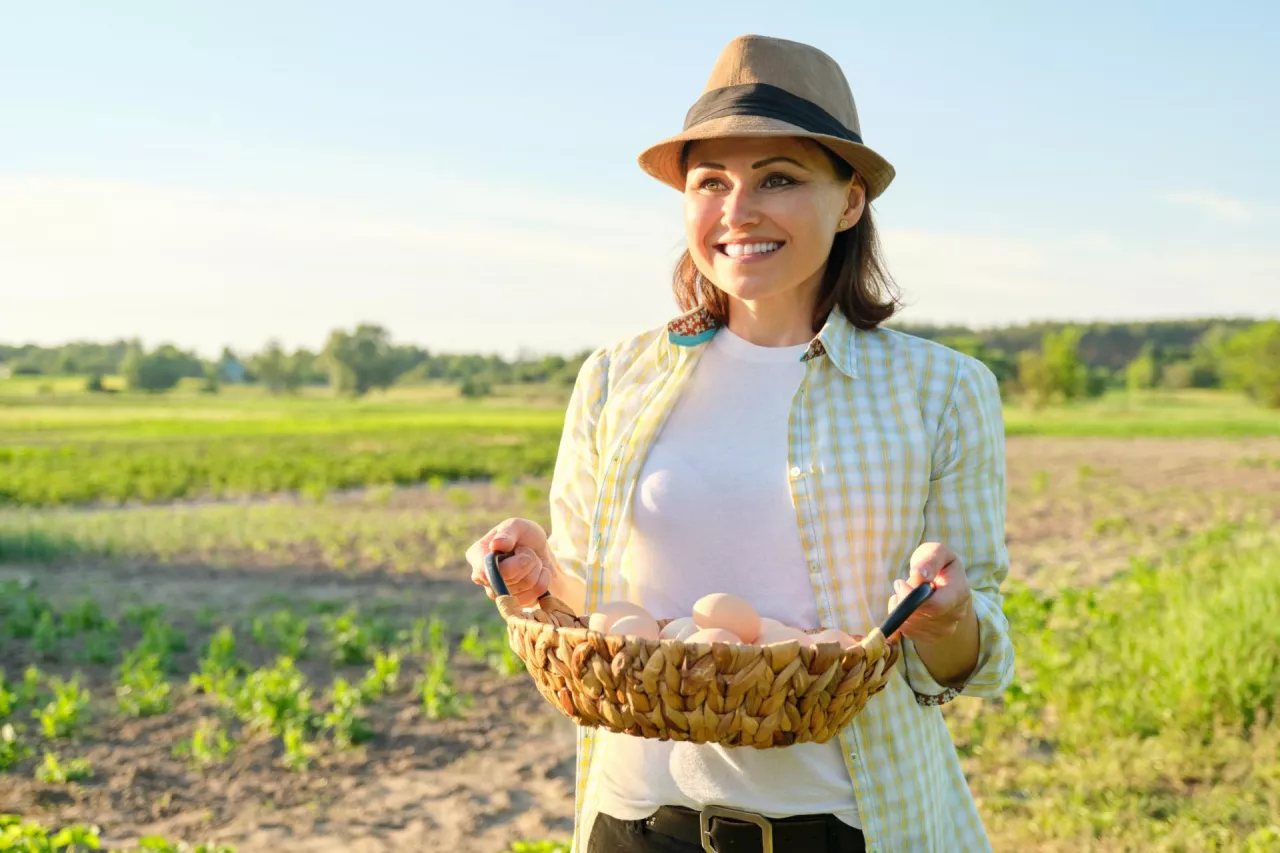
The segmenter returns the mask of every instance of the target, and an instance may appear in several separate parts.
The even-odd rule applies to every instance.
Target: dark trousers
[[[587,853],[703,853],[703,847],[697,843],[688,843],[657,832],[648,827],[645,820],[623,820],[598,812],[587,845]],[[837,849],[833,849],[830,853],[866,853],[861,833],[856,833],[857,839]],[[775,853],[811,853],[811,851],[787,850],[775,843]]]

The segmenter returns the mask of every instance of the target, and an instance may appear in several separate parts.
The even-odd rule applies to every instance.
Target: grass
[[[78,509],[33,510],[0,508],[0,562],[48,562],[87,556],[225,566],[266,565],[307,565],[346,571],[381,569],[405,573],[437,570],[456,563],[474,539],[493,523],[495,512],[514,512],[546,522],[545,485],[532,483],[499,490],[500,510],[484,506],[465,489],[443,488],[419,494],[409,501],[393,502],[381,491],[353,499],[329,500],[321,504],[298,502],[153,507],[86,511]],[[282,624],[259,629],[274,636],[297,628]],[[40,613],[23,614],[34,631]]]
[[[1280,532],[1223,525],[1207,531],[1160,562],[1139,563],[1104,588],[1037,593],[1012,585],[1006,603],[1018,653],[1018,677],[1001,704],[958,702],[947,713],[997,849],[1200,851],[1280,850],[1280,618]]]
[[[1152,438],[1280,436],[1280,410],[1268,410],[1239,395],[1216,391],[1187,390],[1183,391],[1153,391],[1134,394],[1114,392],[1100,398],[1035,410],[1013,401],[1005,404],[1006,435],[1041,435],[1046,436]]]
[[[505,481],[551,473],[563,418],[564,390],[519,388],[519,393],[477,402],[443,396],[439,389],[399,389],[355,402],[313,394],[275,399],[243,388],[219,397],[185,393],[155,396],[127,394],[96,396],[65,390],[45,395],[15,394],[13,380],[0,384],[0,505],[33,506],[150,503],[205,497],[224,498],[291,492],[317,496],[354,487],[417,484],[434,480],[495,479]],[[1034,411],[1013,401],[1006,405],[1006,430],[1011,435],[1126,436],[1280,436],[1280,412],[1265,410],[1231,393],[1189,391],[1110,395],[1099,399]]]

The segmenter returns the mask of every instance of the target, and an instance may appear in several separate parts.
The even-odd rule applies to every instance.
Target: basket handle
[[[494,590],[496,595],[503,596],[510,594],[498,566],[500,562],[513,555],[514,552],[488,552],[484,558],[485,570],[490,587]],[[549,597],[551,594],[549,589],[539,596],[539,600]]]
[[[914,612],[922,604],[935,592],[935,586],[931,582],[921,584],[910,591],[886,618],[880,629],[885,638],[891,637]]]

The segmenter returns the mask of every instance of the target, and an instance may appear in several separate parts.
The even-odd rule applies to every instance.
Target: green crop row
[[[259,435],[217,440],[85,443],[54,445],[0,446],[0,505],[50,506],[104,503],[156,502],[205,497],[225,498],[290,492],[314,495],[364,486],[421,484],[434,480],[495,479],[506,481],[548,474],[553,467],[559,434],[558,429],[483,430],[459,427],[328,435]]]

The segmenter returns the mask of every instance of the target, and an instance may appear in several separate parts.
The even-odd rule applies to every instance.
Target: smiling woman
[[[884,687],[841,731],[821,741],[793,735],[827,711],[810,692],[801,716],[763,722],[751,747],[732,739],[772,698],[747,708],[740,683],[719,672],[715,695],[689,687],[690,674],[714,659],[696,643],[669,650],[683,668],[660,708],[636,701],[619,723],[579,728],[574,853],[692,853],[717,850],[822,853],[989,850],[990,844],[939,706],[959,696],[999,698],[1012,679],[1014,655],[999,589],[1006,575],[1003,413],[994,375],[980,361],[935,343],[882,327],[898,306],[879,254],[869,204],[891,184],[894,168],[864,142],[853,98],[840,67],[825,52],[791,41],[748,34],[725,47],[681,132],[643,151],[640,167],[683,194],[687,249],[674,271],[674,291],[683,315],[591,354],[577,379],[561,438],[550,492],[551,533],[529,519],[506,519],[468,549],[473,581],[487,587],[485,555],[505,552],[500,570],[511,598],[586,615],[623,601],[661,620],[687,616],[704,596],[725,592],[747,601],[759,615],[807,631],[822,627],[864,636],[912,590],[928,584],[933,592],[891,637],[903,654]],[[844,676],[803,668],[800,687],[775,671],[774,696]],[[639,715],[661,714],[663,738],[648,735]],[[688,733],[705,727],[720,739],[706,743]]]
[[[698,162],[686,171],[685,214],[688,246],[676,264],[673,283],[677,303],[686,311],[703,304],[718,321],[728,321],[730,297],[761,302],[762,313],[768,312],[767,301],[778,299],[814,306],[812,332],[817,332],[832,308],[838,306],[856,327],[873,328],[893,316],[897,307],[893,284],[884,266],[864,183],[849,164],[823,145],[809,138],[767,136],[684,142],[681,163]]]

